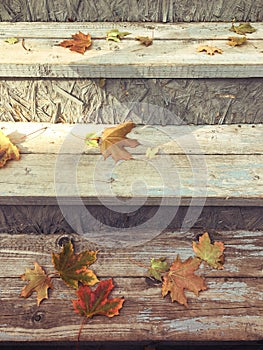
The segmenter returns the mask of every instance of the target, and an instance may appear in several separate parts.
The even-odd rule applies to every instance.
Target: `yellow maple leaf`
[[[19,160],[20,158],[19,150],[18,149],[2,131],[0,131],[0,167],[3,167],[9,159]]]
[[[214,55],[217,51],[217,53],[222,54],[223,52],[223,50],[219,48],[207,45],[202,45],[204,46],[199,46],[197,49],[198,52],[203,52],[203,51],[207,52],[208,55]]]

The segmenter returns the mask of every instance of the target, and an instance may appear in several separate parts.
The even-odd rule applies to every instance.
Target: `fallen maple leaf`
[[[13,45],[17,43],[18,43],[19,39],[18,41],[18,38],[14,37],[10,37],[10,38],[5,39],[5,43],[6,42],[9,44]]]
[[[160,148],[158,145],[157,147],[151,148],[152,147],[147,148],[146,152],[146,156],[148,159],[152,159],[156,157],[156,156],[160,150]]]
[[[138,36],[134,38],[142,43],[141,44],[147,47],[151,45],[152,45],[153,41],[153,39],[148,37],[142,36]]]
[[[90,287],[86,286],[80,286],[77,291],[77,295],[80,300],[73,300],[73,306],[76,312],[82,316],[86,316],[87,318],[91,318],[96,315],[104,315],[110,317],[118,315],[119,311],[122,307],[125,298],[116,298],[108,299],[109,294],[114,287],[112,279],[108,279],[110,280],[100,281],[96,289],[93,292]]]
[[[248,33],[252,33],[256,31],[256,29],[249,23],[241,23],[237,26],[233,25],[235,24],[233,22],[232,25],[230,29],[229,30],[234,32],[238,34],[244,35]]]
[[[0,167],[3,167],[6,163],[7,161],[12,159],[17,160],[21,159],[20,158],[19,150],[18,149],[10,140],[6,135],[5,136],[1,130],[0,133]]]
[[[130,139],[125,136],[136,126],[133,122],[127,122],[114,127],[106,128],[103,133],[100,139],[99,146],[100,144],[100,150],[105,159],[111,155],[113,159],[117,162],[120,160],[127,160],[132,158],[132,155],[123,147],[131,147],[133,148],[139,145],[138,141],[134,139]]]
[[[247,38],[245,37],[229,37],[228,40],[227,44],[230,46],[240,46],[244,44],[247,40]]]
[[[223,252],[225,248],[224,243],[220,242],[215,242],[212,244],[208,233],[207,232],[200,236],[199,238],[199,242],[193,242],[193,249],[197,256],[201,259],[205,261],[211,266],[214,268],[219,269],[223,269],[223,260],[224,262]]]
[[[197,49],[198,52],[203,52],[203,51],[207,52],[208,55],[214,55],[217,51],[217,53],[222,54],[223,52],[223,50],[219,48],[211,46],[205,45],[203,46],[199,46]]]
[[[168,271],[169,270],[169,266],[166,260],[167,259],[163,257],[161,258],[155,259],[151,259],[151,264],[149,269],[148,270],[148,274],[149,276],[154,278],[157,280],[162,281],[162,274]]]
[[[120,42],[122,38],[132,33],[128,32],[121,32],[117,29],[113,29],[111,30],[106,33],[107,35],[106,40],[111,40],[116,42]]]
[[[188,308],[187,299],[184,293],[184,288],[193,292],[198,296],[199,292],[208,289],[203,278],[194,274],[194,271],[197,270],[201,262],[200,259],[189,257],[186,261],[182,262],[178,254],[177,257],[172,264],[169,271],[163,276],[162,295],[163,297],[167,295],[170,291],[170,295],[173,302],[176,301]]]
[[[85,143],[90,147],[98,147],[98,143],[100,139],[97,135],[96,133],[88,133],[85,138]]]
[[[63,41],[58,45],[66,48],[70,48],[71,51],[77,52],[83,54],[84,54],[87,49],[92,45],[91,37],[90,34],[85,34],[79,31],[79,33],[73,34],[72,37],[74,39],[66,40]]]
[[[21,275],[22,280],[29,281],[28,285],[27,285],[22,289],[21,296],[26,298],[30,296],[33,292],[37,292],[37,305],[39,305],[43,299],[47,299],[48,297],[48,289],[53,287],[52,286],[51,280],[49,276],[47,276],[45,272],[37,262],[34,263],[35,268],[33,269],[26,268],[26,270],[25,274]]]
[[[93,285],[99,281],[93,271],[88,269],[87,267],[94,263],[96,259],[97,252],[93,251],[85,251],[75,255],[73,245],[71,242],[67,242],[62,248],[62,252],[58,254],[54,253],[52,255],[52,261],[54,265],[60,276],[67,285],[74,288],[78,288],[78,281],[85,285]]]

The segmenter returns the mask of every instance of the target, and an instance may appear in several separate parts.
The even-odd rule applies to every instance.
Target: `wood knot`
[[[72,235],[68,234],[65,234],[61,235],[61,236],[57,238],[56,243],[57,246],[62,247],[66,244],[70,242],[73,243],[74,243],[74,239],[73,239]]]
[[[38,323],[44,320],[45,313],[42,311],[37,311],[32,317],[32,322],[34,323]]]

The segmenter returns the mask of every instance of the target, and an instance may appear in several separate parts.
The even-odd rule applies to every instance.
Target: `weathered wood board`
[[[125,205],[118,198],[130,199],[126,205],[157,205],[164,199],[163,206],[176,205],[194,205],[193,200],[199,205],[238,205],[242,201],[243,205],[262,206],[263,181],[263,156],[260,140],[257,146],[252,142],[256,134],[262,135],[262,126],[221,126],[217,131],[215,127],[193,127],[188,130],[188,126],[162,128],[146,127],[139,127],[133,130],[133,135],[139,139],[142,145],[134,154],[134,159],[116,164],[110,157],[106,160],[96,152],[88,152],[84,141],[87,131],[98,130],[98,126],[79,125],[75,128],[67,125],[58,127],[47,124],[47,132],[42,130],[40,145],[44,144],[42,152],[35,134],[29,136],[29,146],[23,145],[21,161],[17,162],[13,161],[3,168],[0,175],[1,190],[0,204],[43,204],[56,205],[59,198],[65,204],[81,205],[80,198],[88,205],[100,205],[102,200],[108,205]],[[147,158],[146,149],[160,144],[161,149],[154,159]],[[26,134],[27,124],[23,123],[20,128],[18,123],[13,125],[19,138]],[[36,123],[35,130],[43,125]],[[234,149],[229,151],[234,143],[236,144]],[[61,137],[56,137],[58,129]],[[210,147],[205,144],[210,140]],[[161,135],[159,144],[158,135]],[[227,141],[232,138],[232,142]]]
[[[223,240],[226,246],[225,269],[216,271],[208,268],[202,269],[201,273],[207,280],[208,290],[201,293],[198,298],[188,292],[189,309],[170,302],[169,298],[162,299],[159,286],[148,284],[145,279],[146,269],[136,265],[133,260],[148,265],[151,257],[166,256],[171,262],[179,252],[183,259],[192,255],[191,243],[195,236],[193,232],[186,233],[170,232],[164,233],[154,240],[129,249],[107,249],[105,240],[98,246],[90,242],[88,238],[72,235],[76,250],[100,248],[97,262],[93,265],[96,273],[102,280],[113,276],[115,287],[112,296],[123,296],[126,300],[119,316],[109,319],[102,317],[95,317],[83,327],[81,341],[164,341],[235,341],[262,340],[263,328],[262,272],[260,257],[262,253],[262,232],[234,231],[236,232],[223,232],[214,235],[215,240]],[[1,309],[0,316],[1,342],[15,341],[21,343],[30,341],[71,342],[76,341],[81,319],[73,310],[71,300],[76,298],[75,293],[58,280],[54,281],[54,289],[50,293],[50,299],[43,302],[40,307],[36,307],[36,300],[33,296],[26,300],[21,299],[19,295],[24,283],[19,277],[26,267],[32,267],[35,260],[49,271],[53,269],[51,265],[51,252],[59,249],[58,243],[61,235],[38,236],[26,235],[13,236],[1,234],[1,257],[0,277],[1,297]],[[59,315],[53,310],[60,310]]]
[[[128,117],[137,123],[166,125],[171,124],[210,124],[263,123],[262,101],[263,91],[263,78],[247,79],[108,79],[101,81],[97,79],[19,79],[11,78],[0,80],[0,121],[20,121],[84,123],[106,123],[110,124],[119,123]],[[104,86],[100,86],[103,81]]]
[[[127,1],[121,0],[115,0],[111,1],[107,0],[73,0],[69,1],[59,0],[6,0],[0,2],[0,21],[65,21],[70,20],[81,21],[131,21],[176,22],[205,21],[230,21],[234,18],[239,21],[263,21],[262,0],[233,1],[217,0],[208,1],[188,0],[131,0]]]
[[[150,47],[143,46],[131,37],[123,40],[119,43],[105,41],[105,34],[111,27],[105,23],[95,27],[94,38],[91,49],[83,55],[77,54],[57,45],[65,36],[53,38],[54,29],[49,32],[50,24],[46,24],[46,31],[42,31],[45,25],[41,25],[42,29],[36,37],[32,37],[32,33],[37,32],[38,24],[32,31],[29,38],[25,41],[24,46],[19,44],[11,45],[3,41],[0,42],[0,77],[62,78],[242,78],[263,77],[263,43],[261,34],[263,23],[256,23],[257,34],[252,33],[246,47],[238,47],[234,48],[228,45],[226,41],[229,35],[229,28],[224,22],[212,29],[211,24],[204,30],[199,31],[200,26],[205,26],[205,24],[189,24],[185,27],[181,25],[157,26],[153,33],[160,31],[160,38],[156,34],[156,39]],[[204,53],[197,52],[197,48],[201,45],[211,45],[223,49],[223,54],[217,54],[212,57]],[[143,34],[151,31],[138,23],[135,33],[139,32],[141,26]],[[4,22],[0,28],[3,38],[9,37],[10,31],[6,35]],[[132,32],[135,26],[127,23],[125,27],[127,31]],[[218,35],[212,36],[219,29],[221,39],[218,39]],[[58,33],[63,34],[64,23]],[[104,38],[96,39],[96,35],[100,36],[104,33]],[[19,31],[19,26],[14,26],[15,32]],[[191,32],[200,33],[191,37]],[[90,24],[90,33],[93,37],[92,27]],[[56,27],[61,26],[57,22]],[[225,30],[225,35],[221,34]]]

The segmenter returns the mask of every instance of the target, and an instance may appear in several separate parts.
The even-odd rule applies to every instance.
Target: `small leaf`
[[[203,51],[207,52],[208,55],[214,55],[217,51],[217,53],[222,54],[223,52],[224,51],[219,48],[206,45],[203,46],[199,46],[197,49],[198,52],[203,52]]]
[[[90,34],[85,34],[79,31],[80,32],[72,35],[72,39],[68,40],[65,40],[60,43],[58,45],[66,48],[70,48],[70,50],[79,53],[84,54],[87,49],[92,45],[91,37]]]
[[[228,40],[227,44],[230,46],[240,46],[244,44],[247,40],[247,38],[245,37],[229,37]]]
[[[93,292],[90,287],[86,286],[80,286],[77,292],[78,300],[73,300],[73,306],[76,312],[82,316],[86,316],[87,318],[91,318],[96,315],[103,315],[108,317],[112,317],[118,315],[121,308],[124,302],[124,298],[116,298],[108,299],[109,294],[114,287],[112,279],[108,279],[110,280],[100,281],[98,284],[96,289]]]
[[[194,271],[198,269],[201,262],[200,259],[191,257],[186,260],[182,262],[178,255],[171,266],[169,271],[164,275],[162,289],[162,297],[166,296],[170,291],[170,295],[173,302],[176,301],[188,308],[187,299],[184,293],[184,288],[193,292],[198,296],[199,292],[207,289],[205,282],[203,278],[194,274]]]
[[[151,45],[152,45],[153,41],[153,39],[148,37],[142,36],[138,36],[134,38],[142,43],[141,44],[147,47]]]
[[[223,262],[224,258],[223,256],[223,252],[225,248],[224,243],[220,242],[215,242],[212,244],[208,233],[206,232],[200,237],[199,238],[199,242],[193,242],[193,249],[196,255],[201,259],[205,261],[211,266],[214,268],[219,269],[223,269]]]
[[[47,276],[45,272],[37,262],[34,263],[35,267],[36,268],[32,269],[26,268],[26,270],[25,274],[21,275],[22,280],[29,281],[28,285],[27,285],[22,289],[21,296],[27,298],[34,292],[38,293],[37,294],[37,305],[40,305],[41,301],[48,298],[48,289],[53,287],[52,286],[51,279]]]
[[[12,159],[15,160],[19,160],[20,158],[19,150],[18,149],[2,131],[0,129],[0,168],[4,166],[5,165],[7,161]]]
[[[123,39],[126,36],[132,33],[128,32],[121,32],[117,29],[113,29],[109,31],[105,34],[107,34],[106,39],[107,40],[109,41],[110,40],[117,42],[120,42],[122,38]]]
[[[149,159],[151,159],[155,158],[158,153],[160,149],[159,147],[149,148],[151,147],[147,148],[146,153],[146,157]]]
[[[139,143],[137,140],[126,138],[126,134],[130,132],[136,125],[132,122],[127,122],[114,127],[106,128],[103,133],[100,139],[100,150],[105,159],[111,156],[117,162],[120,160],[127,160],[132,158],[132,155],[123,147],[135,147],[139,145]]]
[[[93,271],[89,270],[87,267],[94,263],[96,259],[97,252],[93,251],[85,251],[75,255],[73,245],[70,241],[65,244],[62,249],[62,252],[58,254],[54,253],[52,255],[52,261],[55,267],[63,281],[69,286],[74,288],[78,288],[78,281],[85,285],[93,285],[99,281]]]
[[[5,39],[5,43],[6,41],[7,43],[12,45],[18,43],[19,39],[18,41],[18,38],[14,37],[9,38]]]
[[[149,269],[148,270],[148,274],[149,276],[154,278],[157,280],[162,281],[162,274],[168,271],[169,270],[169,266],[166,260],[167,259],[163,257],[161,258],[155,259],[151,259],[151,264]]]
[[[86,135],[85,142],[89,147],[98,147],[99,138],[96,133],[89,133]]]
[[[238,34],[244,35],[248,33],[252,33],[256,31],[256,27],[255,29],[250,23],[241,23],[237,26],[233,25],[235,24],[233,22],[232,25],[230,29],[229,30],[234,32]]]

